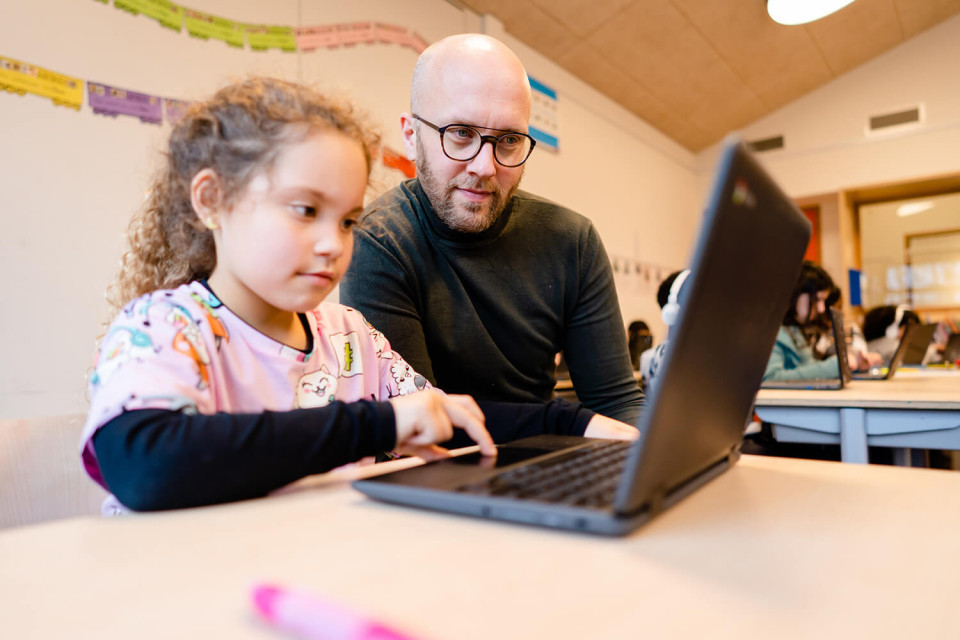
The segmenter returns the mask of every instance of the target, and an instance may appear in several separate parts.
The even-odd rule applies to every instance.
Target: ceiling
[[[491,14],[503,23],[506,30],[691,151],[698,151],[723,138],[729,131],[739,129],[959,12],[960,0],[857,0],[829,17],[806,25],[788,27],[772,22],[766,13],[764,0],[457,0],[479,14]]]

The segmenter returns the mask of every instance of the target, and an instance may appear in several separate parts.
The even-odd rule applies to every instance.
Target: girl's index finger
[[[468,400],[470,404],[465,404],[454,397],[448,396],[444,398],[446,407],[455,427],[463,429],[473,441],[479,445],[480,451],[484,456],[497,456],[497,448],[484,424],[484,418],[481,411],[478,419],[473,409],[479,412],[479,408],[473,400],[467,396],[459,396]]]

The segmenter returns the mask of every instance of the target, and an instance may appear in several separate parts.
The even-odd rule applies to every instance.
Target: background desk
[[[794,442],[840,444],[842,461],[868,463],[868,445],[903,448],[960,449],[960,377],[953,375],[925,375],[914,372],[898,372],[892,379],[884,381],[853,381],[842,390],[784,390],[762,389],[757,397],[756,411],[761,420],[774,424],[774,435],[779,441]]]
[[[693,638],[863,638],[956,637],[956,600],[960,590],[960,473],[745,456],[736,467],[627,539],[606,539],[394,507],[370,501],[333,478],[320,477],[287,494],[233,505],[114,519],[81,518],[0,532],[0,636],[7,638],[283,638],[256,620],[247,601],[250,584],[264,580],[303,588],[366,611],[416,635],[435,640]]]

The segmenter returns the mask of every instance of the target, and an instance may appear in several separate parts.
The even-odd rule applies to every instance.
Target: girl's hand
[[[589,422],[584,434],[585,438],[586,437],[631,440],[639,438],[639,431],[634,427],[620,421],[596,414]]]
[[[485,418],[477,403],[468,395],[444,395],[433,389],[426,389],[415,393],[391,398],[390,402],[394,410],[396,426],[396,449],[402,453],[419,456],[429,460],[445,456],[446,450],[434,444],[453,438],[453,428],[462,428],[479,445],[481,453],[486,456],[497,456],[497,449],[484,425]]]
[[[884,362],[884,358],[881,354],[873,352],[859,352],[866,364],[866,368],[869,369],[882,366]]]
[[[883,359],[881,355],[877,353],[867,352],[858,352],[855,354],[849,354],[850,365],[852,371],[868,371],[873,368],[883,365]]]

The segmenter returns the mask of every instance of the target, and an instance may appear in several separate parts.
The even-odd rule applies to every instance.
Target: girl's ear
[[[220,179],[212,169],[206,168],[197,173],[192,179],[190,187],[191,204],[195,212],[205,227],[211,230],[219,229],[219,218],[222,201],[222,191]]]

